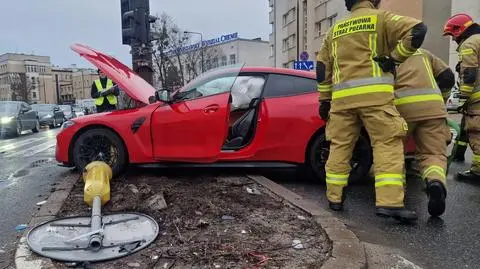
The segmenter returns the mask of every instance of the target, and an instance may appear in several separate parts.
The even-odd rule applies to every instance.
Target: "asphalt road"
[[[417,212],[419,219],[415,225],[403,225],[391,220],[386,220],[375,216],[374,191],[373,183],[371,182],[349,186],[345,203],[345,212],[333,213],[346,223],[350,229],[356,233],[362,241],[386,246],[401,251],[404,257],[425,268],[480,268],[480,182],[460,182],[453,178],[456,172],[470,168],[472,153],[468,150],[466,156],[466,163],[462,164],[453,163],[450,168],[448,179],[447,209],[445,214],[439,219],[430,218],[427,209],[427,199],[422,180],[415,175],[408,176],[408,181],[406,201],[407,206]],[[287,187],[302,196],[318,202],[322,206],[328,209],[328,204],[325,194],[325,186],[319,183],[306,181],[296,178],[297,173],[284,171],[280,173],[265,173],[264,175]]]
[[[14,252],[16,240],[22,233],[16,231],[15,227],[20,224],[24,224],[28,223],[33,213],[39,208],[36,203],[46,199],[50,193],[56,182],[61,181],[63,173],[69,173],[68,169],[56,166],[54,159],[55,143],[55,136],[59,129],[48,130],[48,129],[35,134],[31,132],[24,132],[21,136],[16,138],[0,139],[0,257],[0,269],[8,265]]]

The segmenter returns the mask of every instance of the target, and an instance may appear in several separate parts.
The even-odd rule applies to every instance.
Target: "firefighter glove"
[[[329,110],[330,112],[331,105],[330,101],[322,101],[320,104],[319,110],[319,114],[320,116],[323,120],[327,120],[329,115]]]
[[[373,58],[373,60],[375,60],[377,62],[384,72],[389,72],[395,75],[396,71],[396,64],[393,58],[388,56],[378,56]]]

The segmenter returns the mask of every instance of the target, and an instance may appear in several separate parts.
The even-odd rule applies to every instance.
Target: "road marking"
[[[5,155],[5,157],[14,157],[18,156],[29,157],[39,153],[48,149],[55,146],[56,145],[56,141],[54,139],[53,141],[49,141],[45,143],[40,144],[36,146],[32,147],[10,154]]]
[[[31,138],[15,143],[8,144],[0,147],[0,152],[3,152],[15,149],[25,145],[33,143],[45,139],[45,137],[42,137],[38,138]]]

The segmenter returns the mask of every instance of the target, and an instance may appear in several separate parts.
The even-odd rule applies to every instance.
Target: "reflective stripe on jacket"
[[[113,84],[112,80],[108,79],[107,80],[106,86],[107,87],[103,88],[100,79],[96,79],[98,80],[95,80],[95,84],[98,91],[100,93],[108,89],[110,89],[113,85]],[[111,94],[110,94],[106,96],[106,98],[111,105],[116,105],[117,103],[117,98],[115,95]],[[105,97],[101,96],[95,99],[95,105],[98,106],[102,105],[104,101]]]
[[[395,105],[402,116],[408,122],[410,122],[447,117],[447,113],[445,101],[450,94],[450,89],[444,89],[440,90],[435,79],[438,76],[450,67],[446,63],[425,49],[420,49],[397,68],[397,74],[395,82]]]
[[[469,97],[467,101],[468,107],[467,113],[476,115],[480,114],[480,47],[480,34],[476,34],[471,36],[461,43],[457,50],[458,50],[459,59],[460,65],[460,90],[462,94]],[[465,70],[468,68],[472,68],[477,70],[477,74],[475,83],[471,84],[465,82],[464,80]]]
[[[383,10],[376,9],[370,1],[361,1],[353,7],[351,15],[344,20],[337,22],[327,33],[317,57],[317,61],[325,64],[325,81],[318,81],[319,100],[332,100],[332,111],[371,106],[381,105],[391,102],[394,98],[393,75],[382,70],[377,62],[373,60],[374,57],[391,55],[397,61],[402,62],[416,51],[411,47],[411,29],[422,21],[409,17],[399,16]]]

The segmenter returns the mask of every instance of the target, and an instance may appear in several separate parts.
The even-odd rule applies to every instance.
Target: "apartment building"
[[[49,56],[44,56],[10,53],[0,55],[0,100],[23,100],[32,103],[55,103],[56,99],[56,95],[52,81],[52,76],[51,65]]]
[[[292,68],[294,62],[303,51],[309,53],[309,60],[314,60],[323,40],[326,31],[338,20],[342,18],[348,13],[343,0],[269,0],[269,5],[271,9],[269,21],[272,26],[272,32],[270,35],[270,65],[275,67]]]
[[[342,19],[349,13],[346,9],[344,0],[268,0],[271,8],[269,21],[272,26],[269,43],[270,47],[270,65],[277,67],[293,68],[293,61],[297,60],[300,54],[304,51],[309,54],[309,60],[314,61],[323,40],[325,32],[337,21]],[[470,0],[382,0],[381,8],[403,15],[415,17],[425,22],[429,30],[423,47],[431,51],[449,64],[454,68],[458,59],[456,51],[457,45],[450,41],[448,37],[441,36],[445,21],[453,14],[464,12],[469,14],[480,22],[480,1]]]

